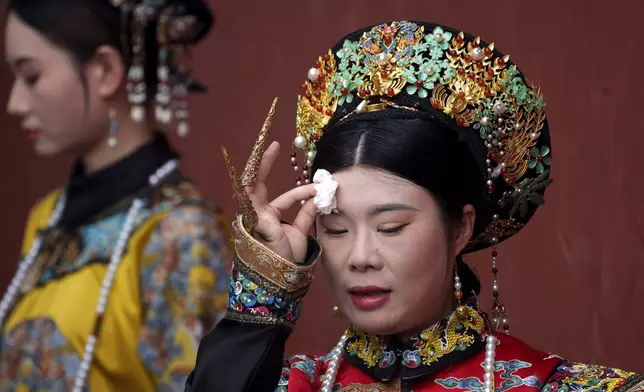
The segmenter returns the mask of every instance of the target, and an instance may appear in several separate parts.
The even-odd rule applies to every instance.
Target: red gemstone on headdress
[[[366,97],[369,94],[364,90],[360,90],[358,93],[358,95],[362,98]]]
[[[472,58],[471,55],[467,54],[464,57],[465,61],[469,63],[471,60],[472,62]]]
[[[314,93],[314,95],[316,98],[320,98],[321,96],[321,92],[318,90],[317,89]]]
[[[478,61],[476,63],[477,68],[479,69],[483,68],[483,66],[482,62]]]
[[[331,109],[327,109],[325,113],[326,115],[330,117],[331,116],[333,115],[333,111]]]
[[[395,94],[395,90],[392,88],[388,88],[387,93],[390,97],[394,96]]]
[[[494,152],[490,154],[489,153],[489,157],[492,161],[497,162],[498,162],[499,157],[498,153]]]
[[[458,44],[462,44],[463,43],[463,39],[461,35],[459,34],[458,36],[457,34],[456,41]]]
[[[432,103],[433,108],[436,109],[442,109],[443,106],[442,105],[439,100],[433,100]]]
[[[388,72],[384,71],[382,72],[380,73],[382,74],[380,74],[383,79],[386,79],[388,76]]]
[[[305,94],[305,97],[310,100],[311,98],[311,93],[307,91]]]
[[[318,76],[318,82],[320,83],[324,83],[326,79],[325,75],[322,74]]]
[[[480,79],[477,80],[477,81],[480,87],[483,87],[485,84],[484,80]]]
[[[464,101],[466,100],[466,94],[464,92],[460,92],[458,96],[460,97],[458,98]]]
[[[493,193],[494,189],[493,185],[488,185],[488,193]]]
[[[465,75],[465,70],[463,68],[459,68],[458,70],[458,74],[462,76]]]
[[[316,109],[318,112],[322,112],[323,110],[323,106],[321,105],[317,105]]]
[[[311,137],[313,141],[315,141],[319,140],[319,134],[317,133],[313,133]]]
[[[417,80],[415,84],[415,85],[417,88],[421,88],[424,87],[424,82],[420,80]]]
[[[329,66],[326,66],[325,69],[327,73],[331,73],[333,72],[333,68]]]
[[[484,49],[484,53],[486,57],[489,57],[492,53],[492,52],[489,47],[487,47]]]
[[[489,78],[493,78],[494,76],[494,71],[491,69],[490,68],[487,72],[487,74]]]
[[[479,46],[479,44],[476,40],[471,43],[471,44],[473,48],[478,48]]]
[[[303,83],[301,86],[301,88],[303,92],[307,92],[308,88],[308,87],[307,83]]]
[[[457,117],[456,119],[457,125],[461,126],[465,126],[466,124],[466,123],[465,119],[461,117]]]
[[[484,93],[485,97],[489,98],[490,96],[491,98],[492,92],[490,90],[486,90]]]
[[[348,95],[349,91],[347,88],[342,88],[341,90],[341,94],[344,96]]]
[[[455,57],[457,56],[457,52],[455,50],[451,49],[448,52],[448,53],[451,57]]]
[[[498,65],[502,67],[505,66],[505,61],[501,58],[499,58],[498,61]]]
[[[315,68],[320,68],[321,66],[321,65],[320,61],[316,61],[315,64]]]
[[[468,77],[472,80],[474,80],[476,78],[475,74],[471,72],[471,73],[468,74]]]
[[[323,60],[327,62],[330,61],[331,58],[329,54],[327,54],[329,53],[325,54],[323,58],[325,59]]]
[[[386,46],[387,46],[391,45],[392,41],[392,37],[388,35],[384,37],[384,41]]]

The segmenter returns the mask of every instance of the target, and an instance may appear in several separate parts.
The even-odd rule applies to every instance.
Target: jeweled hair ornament
[[[158,47],[157,69],[155,70],[157,83],[154,99],[154,115],[156,122],[164,127],[174,124],[179,136],[185,136],[189,133],[187,99],[187,92],[192,91],[203,91],[204,87],[192,79],[189,73],[187,47],[202,38],[211,27],[213,19],[209,9],[200,0],[111,0],[112,5],[118,8],[122,16],[122,40],[126,54],[131,54],[127,80],[128,99],[131,105],[131,118],[138,122],[146,120],[146,107],[150,98],[146,83],[146,72],[152,72],[146,68],[146,35],[154,33]]]

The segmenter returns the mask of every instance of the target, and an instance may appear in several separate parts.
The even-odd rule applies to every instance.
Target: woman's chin
[[[55,156],[61,154],[62,150],[59,146],[46,140],[40,139],[35,141],[34,146],[34,152],[39,156],[44,157],[48,157]]]
[[[368,333],[378,335],[389,335],[398,333],[399,322],[400,320],[392,312],[388,312],[383,310],[366,312],[354,310],[351,315],[348,315],[353,325],[358,328]]]

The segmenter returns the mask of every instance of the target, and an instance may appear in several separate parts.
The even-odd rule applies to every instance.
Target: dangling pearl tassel
[[[346,331],[342,336],[340,340],[336,345],[332,351],[331,359],[325,373],[324,380],[320,392],[333,392],[333,387],[337,374],[340,362],[342,358],[343,349],[348,337]]]
[[[497,343],[497,339],[493,335],[489,335],[486,340],[486,346],[484,368],[485,368],[484,379],[484,392],[494,392],[494,382],[495,360],[495,352]]]
[[[95,327],[86,342],[80,366],[75,379],[73,392],[81,392],[86,382],[98,338],[97,334],[106,308],[110,290],[114,280],[117,269],[122,257],[129,238],[133,230],[135,221],[139,211],[146,203],[141,199],[135,199],[126,216],[124,226],[120,233],[109,264],[107,272],[103,280],[96,311]],[[9,310],[14,303],[16,295],[26,276],[27,272],[38,256],[42,243],[42,235],[38,235],[34,241],[27,255],[20,264],[18,270],[11,283],[0,304],[0,327],[4,325],[5,318]],[[171,160],[159,168],[149,179],[150,185],[154,187],[159,184],[162,179],[175,170],[178,165],[177,160]],[[60,219],[65,205],[65,193],[59,199],[53,212],[48,221],[48,228],[54,227]]]

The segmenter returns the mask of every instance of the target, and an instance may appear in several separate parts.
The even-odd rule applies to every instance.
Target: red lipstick
[[[378,309],[384,305],[389,299],[391,295],[391,290],[384,289],[376,286],[358,286],[348,289],[353,305],[360,310],[366,311]]]

